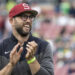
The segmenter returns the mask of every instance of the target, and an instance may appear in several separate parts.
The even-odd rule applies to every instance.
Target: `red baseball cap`
[[[21,3],[16,5],[10,10],[9,15],[10,19],[11,18],[24,12],[28,12],[34,15],[35,16],[39,13],[35,10],[31,9],[31,8],[28,4],[24,3]]]

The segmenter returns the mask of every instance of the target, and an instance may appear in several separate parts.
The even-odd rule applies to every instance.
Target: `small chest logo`
[[[8,54],[10,53],[10,51],[6,51],[3,53]]]

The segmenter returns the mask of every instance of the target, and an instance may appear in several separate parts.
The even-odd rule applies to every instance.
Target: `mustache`
[[[23,25],[30,25],[32,24],[28,22],[24,22]]]

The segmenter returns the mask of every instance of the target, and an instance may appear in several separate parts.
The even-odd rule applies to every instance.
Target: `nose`
[[[31,22],[31,18],[30,20],[29,16],[26,20],[27,22]]]
[[[23,18],[23,21],[30,22],[31,22],[31,20],[28,16],[27,20],[26,18]]]

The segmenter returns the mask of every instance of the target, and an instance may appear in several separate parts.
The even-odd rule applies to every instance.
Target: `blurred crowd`
[[[33,27],[32,30],[33,36],[34,36],[44,39],[50,43],[52,47],[51,47],[53,51],[54,63],[54,65],[55,75],[75,75],[75,0],[46,0],[46,2],[45,2],[42,0],[40,4],[40,0],[38,0],[38,2],[34,0],[33,1],[32,3],[32,0],[28,0],[30,2],[28,2],[32,7],[34,9],[38,11],[39,13],[35,19],[33,23]],[[16,4],[21,2],[25,2],[26,0],[0,0],[0,42],[7,37],[9,37],[12,32],[12,28],[10,24],[8,18],[9,20],[8,14],[11,8]]]

